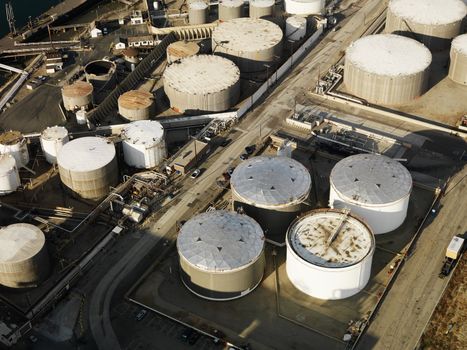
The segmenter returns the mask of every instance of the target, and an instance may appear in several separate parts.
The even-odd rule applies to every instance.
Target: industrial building
[[[55,164],[58,154],[61,149],[69,140],[68,130],[62,126],[55,126],[46,128],[41,134],[40,140],[42,151],[47,161],[51,164]]]
[[[422,95],[428,88],[429,75],[432,56],[429,50],[425,46],[413,39],[391,34],[380,34],[363,37],[353,42],[347,49],[345,54],[344,83],[347,91],[373,104],[394,105],[399,105],[410,101]]]
[[[297,15],[302,15],[323,14],[325,6],[325,0],[285,0],[284,3],[285,10],[288,14]]]
[[[83,108],[87,110],[91,109],[93,105],[93,85],[89,83],[82,81],[77,81],[70,85],[65,85],[62,89],[62,93],[63,103],[66,110],[70,111],[74,111]]]
[[[100,199],[108,194],[111,186],[115,186],[118,182],[119,174],[115,147],[113,143],[104,138],[96,137],[82,137],[71,141],[64,145],[58,154],[57,161],[59,170],[60,178],[64,186],[74,194],[85,199],[96,200]]]
[[[440,50],[448,48],[450,43],[451,39],[459,35],[462,29],[462,22],[467,13],[466,4],[461,0],[390,0],[388,7],[385,31],[388,33],[393,33],[410,37],[416,39],[425,45],[431,50]]]
[[[205,1],[199,0],[195,1],[193,1],[188,4],[188,16],[190,25],[196,25],[203,24],[207,23],[207,21],[209,10],[208,4]]]
[[[412,177],[408,170],[398,162],[386,156],[373,154],[359,154],[345,158],[337,163],[332,169],[330,177],[330,188],[329,207],[338,209],[347,208],[364,219],[370,226],[375,234],[387,233],[396,229],[403,223],[406,218],[412,186]]]
[[[170,106],[176,110],[184,113],[215,112],[226,111],[236,104],[240,95],[240,69],[231,61],[222,57],[210,55],[198,55],[182,59],[176,64],[172,64],[167,67],[163,75],[164,83],[164,90],[170,101]]]
[[[258,19],[259,18],[264,18],[273,17],[274,15],[275,5],[275,1],[273,0],[250,0],[249,3],[249,17],[252,18]]]
[[[197,162],[203,157],[205,156],[210,149],[209,144],[196,139],[189,142],[183,149],[175,158],[172,162],[169,167],[173,171],[179,171],[182,175],[185,174],[192,169]]]
[[[149,169],[159,165],[167,156],[164,128],[158,121],[140,120],[131,123],[123,129],[121,136],[123,140],[123,150],[125,163],[132,167]]]
[[[126,92],[119,96],[118,101],[118,110],[120,115],[125,119],[129,121],[143,120],[150,119],[155,113],[155,106],[154,97],[152,93],[146,91],[140,90],[131,90]]]
[[[33,225],[24,223],[17,223],[0,228],[0,285],[12,288],[24,288],[37,286],[50,274],[50,263],[44,234],[39,228]]]
[[[213,211],[200,214],[190,219],[182,226],[177,239],[177,249],[179,254],[181,279],[185,286],[193,293],[203,298],[216,301],[231,300],[244,296],[253,290],[261,282],[265,268],[264,248],[265,244],[263,232],[259,224],[248,216],[226,211]]]
[[[27,143],[27,139],[18,131],[6,131],[0,135],[0,154],[10,154],[15,158],[17,167],[21,168],[25,166],[29,163],[29,153]]]
[[[370,227],[364,222],[347,211],[328,209],[323,209],[310,212],[296,219],[291,225],[287,233],[287,246],[286,271],[289,279],[296,288],[309,296],[326,300],[333,300],[347,298],[361,291],[368,283],[371,273],[372,260],[375,249],[375,239]]]
[[[298,161],[285,157],[277,157],[257,156],[244,161],[234,169],[230,180],[234,210],[242,211],[259,222],[264,231],[267,238],[277,242],[284,242],[287,229],[289,225],[304,209],[304,203],[308,198],[312,184],[309,171]]]
[[[449,78],[453,81],[459,84],[467,85],[467,34],[463,34],[455,38],[452,42],[450,53]]]
[[[0,157],[0,195],[5,195],[13,192],[17,190],[20,185],[21,187],[21,182],[18,169],[15,158],[9,154],[2,154]]]
[[[200,52],[200,46],[196,42],[190,41],[178,41],[171,44],[167,47],[167,61],[169,64],[174,62],[180,59],[196,55]]]
[[[86,65],[84,69],[86,80],[87,82],[92,84],[96,93],[104,89],[111,90],[115,87],[116,81],[115,73],[116,69],[116,63],[106,60],[97,60],[91,62]]]
[[[307,21],[305,17],[294,15],[286,19],[285,28],[286,39],[290,41],[298,41],[302,39],[306,36],[307,28]]]
[[[220,0],[218,7],[218,19],[221,21],[227,21],[232,19],[239,18],[244,16],[244,4],[243,0]]]
[[[213,31],[212,36],[212,52],[230,59],[235,62],[242,72],[250,73],[253,72],[266,71],[271,64],[273,64],[282,53],[282,42],[283,34],[281,28],[272,22],[263,19],[245,18],[236,18],[219,24]]]

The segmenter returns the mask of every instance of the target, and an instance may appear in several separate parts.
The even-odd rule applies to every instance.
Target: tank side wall
[[[450,56],[451,60],[449,70],[449,78],[458,84],[467,85],[467,54],[462,54],[457,51],[451,50]]]

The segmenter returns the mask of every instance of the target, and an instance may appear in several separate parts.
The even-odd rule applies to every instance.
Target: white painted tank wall
[[[21,184],[18,169],[16,165],[16,162],[13,156],[9,155],[0,155],[0,195],[5,195],[14,192]]]
[[[51,164],[55,164],[58,153],[63,146],[69,141],[68,131],[65,127],[56,126],[52,127],[49,127],[42,132],[40,139],[41,147],[44,155],[47,161]]]
[[[4,144],[0,144],[0,154],[11,154],[15,158],[18,169],[28,164],[30,159],[28,150],[27,145],[27,141],[24,137],[22,140],[14,144],[8,145]]]
[[[296,41],[300,40],[306,36],[307,26],[307,22],[306,18],[298,16],[292,16],[288,18],[287,17],[285,29],[286,37],[289,40]]]
[[[324,10],[325,0],[285,0],[285,11],[290,14],[298,15],[322,14]]]

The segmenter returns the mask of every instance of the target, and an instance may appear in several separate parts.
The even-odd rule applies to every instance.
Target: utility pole
[[[11,0],[7,0],[5,4],[6,14],[6,16],[8,23],[11,35],[16,35],[16,31],[14,15],[13,8],[11,2]]]

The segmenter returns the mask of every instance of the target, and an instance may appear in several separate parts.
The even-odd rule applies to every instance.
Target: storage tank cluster
[[[16,162],[17,168],[21,168],[25,166],[29,163],[29,153],[27,145],[27,139],[18,131],[6,131],[0,135],[0,155],[9,154],[13,156]]]
[[[265,18],[272,17],[274,16],[275,0],[250,0],[249,3],[249,17],[252,18],[258,19],[259,18]]]
[[[451,39],[459,35],[462,29],[462,22],[467,13],[466,6],[462,0],[390,0],[388,7],[385,32],[399,34],[414,37],[432,50],[439,50],[448,48]]]
[[[64,107],[67,111],[73,111],[78,110],[82,108],[88,110],[92,108],[93,104],[93,87],[90,83],[83,81],[77,81],[70,85],[65,85],[62,89],[62,96]]]
[[[450,60],[449,73],[448,75],[451,80],[459,84],[467,85],[467,34],[463,34],[455,38],[452,42],[450,53]]]
[[[118,182],[118,168],[115,147],[113,143],[104,138],[98,137],[82,137],[71,141],[65,144],[58,153],[57,162],[59,170],[60,178],[64,186],[73,193],[84,199],[97,200],[105,196],[109,193],[110,186],[115,186]]]
[[[17,223],[0,228],[0,285],[12,288],[23,288],[36,286],[46,279],[50,272],[50,263],[45,241],[45,237],[42,231],[34,225],[23,223]]]
[[[297,15],[306,15],[319,14],[323,14],[325,6],[325,0],[285,0],[285,10],[288,14]]]
[[[146,91],[140,90],[131,90],[126,92],[119,96],[118,101],[118,110],[120,115],[125,119],[129,121],[144,120],[148,119],[155,114],[155,108],[154,97],[152,93]]]
[[[190,41],[178,41],[173,43],[168,46],[166,51],[167,57],[167,61],[169,64],[184,58],[196,55],[200,52],[200,46],[196,42]]]
[[[181,59],[178,63],[169,65],[165,70],[163,75],[164,83],[164,90],[170,101],[170,106],[182,113],[215,112],[219,112],[227,110],[236,104],[240,96],[240,71],[236,65],[231,61],[222,57],[211,55],[198,55]]]
[[[106,60],[97,60],[89,63],[85,66],[84,70],[87,82],[92,84],[96,93],[105,88],[105,89],[109,90],[114,88],[115,84],[115,79],[116,63]]]
[[[177,239],[177,248],[179,256],[181,279],[185,286],[192,292],[198,296],[206,299],[218,301],[235,299],[244,296],[256,288],[262,280],[265,268],[264,248],[265,244],[263,232],[259,224],[248,216],[226,211],[212,211],[200,214],[190,219],[182,226]]]
[[[221,22],[213,31],[212,36],[212,49],[214,53],[230,59],[237,64],[241,71],[246,73],[263,71],[281,55],[283,34],[281,28],[275,24],[267,20],[250,18],[237,18],[225,22]]]
[[[152,168],[160,164],[167,156],[164,130],[162,125],[158,121],[140,120],[131,123],[125,127],[122,133],[124,160],[130,166],[138,168]]]
[[[285,234],[289,225],[304,209],[304,203],[308,198],[312,185],[309,171],[300,163],[293,159],[285,157],[277,157],[257,156],[244,161],[234,169],[230,180],[234,210],[240,210],[256,220],[262,227],[267,238],[277,242],[283,243],[285,239]]]
[[[208,4],[204,1],[200,0],[196,0],[188,3],[188,13],[189,23],[192,25],[197,25],[207,23],[209,10]]]
[[[306,36],[307,28],[307,21],[305,17],[294,15],[286,19],[285,32],[287,40],[292,41],[298,41],[302,39]]]
[[[422,95],[427,90],[432,56],[429,50],[422,44],[413,39],[393,34],[378,34],[366,36],[355,41],[347,49],[345,55],[344,83],[349,92],[372,103],[387,105],[399,105],[410,101]]]
[[[45,157],[47,161],[51,164],[55,164],[57,159],[58,154],[61,149],[69,140],[68,130],[62,126],[51,126],[53,127],[48,127],[41,133],[40,140],[42,150]]]
[[[0,195],[4,195],[9,194],[17,190],[17,189],[21,184],[19,173],[15,158],[10,154],[2,154],[0,157]]]
[[[243,17],[244,13],[244,4],[243,0],[219,0],[218,11],[218,19],[221,21],[226,21],[237,18]]]
[[[387,233],[396,229],[403,223],[406,218],[412,186],[412,178],[410,172],[398,162],[386,156],[371,154],[359,154],[345,158],[337,163],[332,170],[330,176],[330,188],[329,207],[338,209],[347,208],[367,222],[375,234]]]

